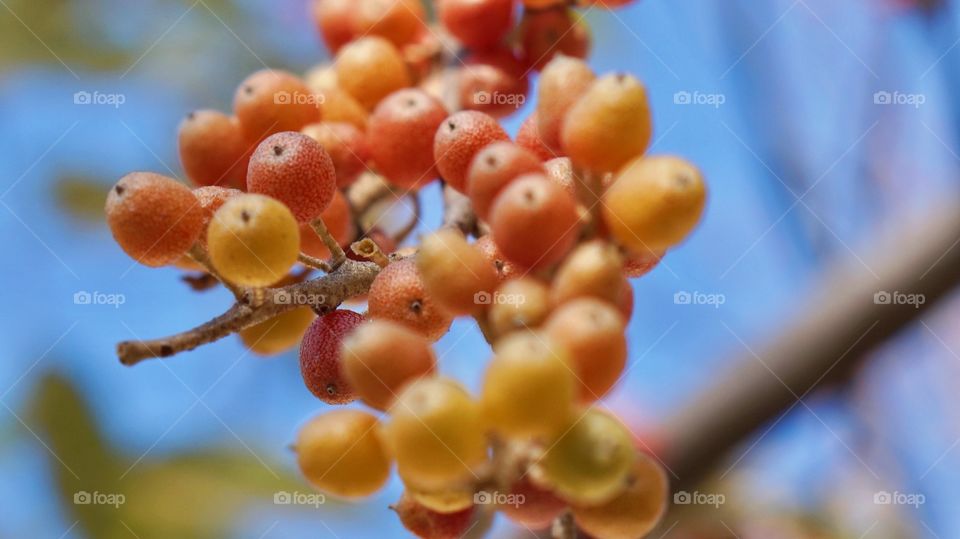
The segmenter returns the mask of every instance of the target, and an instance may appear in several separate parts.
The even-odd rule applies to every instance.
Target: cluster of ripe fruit
[[[492,507],[530,529],[542,528],[567,513],[580,529],[599,539],[635,539],[654,529],[666,506],[667,481],[658,463],[639,451],[624,424],[596,404],[621,378],[627,363],[626,326],[633,308],[630,280],[647,272],[698,224],[705,204],[705,187],[699,169],[675,156],[646,156],[653,126],[645,88],[636,78],[623,74],[596,75],[582,59],[589,41],[565,2],[528,0],[517,32],[513,36],[514,0],[437,0],[436,10],[443,29],[471,53],[456,75],[457,99],[438,92],[435,69],[423,68],[437,39],[419,0],[318,0],[314,12],[325,41],[337,53],[332,65],[317,68],[303,79],[281,71],[259,71],[243,81],[236,92],[233,116],[207,110],[191,113],[179,128],[180,155],[194,189],[161,175],[138,171],[121,179],[110,192],[105,210],[116,241],[133,259],[150,266],[175,265],[205,269],[234,291],[277,290],[296,264],[332,258],[318,268],[335,269],[354,239],[375,232],[360,230],[345,192],[364,174],[376,174],[398,191],[413,191],[437,179],[469,198],[483,233],[473,242],[455,227],[425,235],[418,246],[397,250],[386,235],[376,236],[382,268],[368,290],[366,315],[343,309],[317,316],[305,305],[239,332],[248,348],[266,355],[299,346],[304,383],[320,400],[337,405],[359,400],[377,412],[346,408],[322,414],[304,425],[295,447],[304,476],[323,492],[350,498],[370,495],[385,485],[394,464],[407,489],[395,508],[407,528],[424,538],[458,537]],[[479,396],[471,396],[460,383],[437,374],[433,345],[459,316],[473,317],[494,349]],[[505,109],[465,98],[479,91],[527,94],[526,74],[540,71],[535,110],[513,141],[494,117]],[[478,505],[477,492],[501,492],[510,503]],[[596,1],[605,8],[627,2]]]

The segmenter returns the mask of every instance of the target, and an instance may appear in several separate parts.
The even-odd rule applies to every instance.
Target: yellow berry
[[[604,195],[603,217],[613,236],[630,250],[639,253],[647,253],[661,251],[680,243],[695,227],[700,220],[705,206],[706,189],[701,172],[692,164],[680,158],[669,156],[635,159],[619,172],[614,182]]]
[[[332,411],[314,418],[301,429],[296,444],[299,467],[308,481],[324,492],[343,497],[360,497],[372,494],[384,486],[389,477],[391,463],[383,443],[380,424],[374,416],[363,411],[343,409]]]
[[[269,286],[284,277],[298,258],[300,241],[299,226],[292,213],[283,203],[263,195],[245,194],[233,197],[217,210],[207,230],[207,240],[210,259],[217,271],[227,280],[238,285],[256,287]]]
[[[310,307],[301,307],[286,312],[251,327],[242,330],[239,334],[245,346],[255,353],[262,355],[275,355],[295,347],[299,343],[305,332],[316,316]]]

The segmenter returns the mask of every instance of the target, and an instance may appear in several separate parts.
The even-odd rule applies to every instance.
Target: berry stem
[[[568,510],[554,520],[551,529],[551,534],[554,539],[577,539],[577,531],[574,522],[572,512]]]
[[[325,261],[301,252],[298,255],[298,261],[305,266],[322,271],[329,274],[332,270],[329,263]]]
[[[311,226],[321,239],[331,254],[331,259],[329,266],[334,270],[341,266],[346,259],[346,255],[343,249],[337,242],[335,238],[331,235],[322,218],[319,217],[311,222]]]
[[[301,306],[309,306],[318,312],[330,312],[346,299],[367,293],[380,268],[377,264],[347,259],[331,273],[319,278],[278,288],[247,290],[229,310],[207,322],[187,331],[163,338],[144,341],[137,340],[121,342],[117,347],[118,358],[125,365],[133,365],[150,358],[164,358],[208,344]]]
[[[443,227],[457,228],[467,237],[472,234],[476,234],[478,221],[473,211],[472,205],[469,198],[448,185],[444,185],[443,191],[444,207]]]
[[[599,221],[601,217],[600,197],[602,194],[601,176],[589,170],[574,165],[572,170],[576,183],[577,195],[581,205],[588,211],[588,219],[583,229],[583,238],[591,238],[596,234]]]
[[[213,277],[232,293],[239,300],[245,293],[244,289],[233,284],[223,278],[213,266],[210,260],[205,247],[198,242],[189,249],[188,255],[195,261],[203,266],[209,275]]]
[[[369,238],[365,238],[352,244],[351,249],[355,254],[375,263],[382,268],[389,264],[389,259],[382,251],[375,241]]]

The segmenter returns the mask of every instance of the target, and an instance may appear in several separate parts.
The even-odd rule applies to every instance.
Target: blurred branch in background
[[[695,484],[705,478],[730,456],[731,452],[764,427],[799,405],[806,407],[804,399],[817,388],[847,381],[875,348],[921,317],[960,283],[960,201],[956,200],[922,220],[878,242],[871,256],[825,273],[824,283],[810,300],[806,312],[768,345],[755,351],[738,337],[745,350],[743,357],[733,362],[734,367],[672,418],[664,422],[664,429],[654,440],[662,450],[662,457],[674,474],[677,488]]]

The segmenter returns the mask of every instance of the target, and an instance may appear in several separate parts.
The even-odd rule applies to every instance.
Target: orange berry
[[[435,179],[438,175],[434,160],[433,137],[440,125],[447,116],[447,111],[441,102],[420,89],[403,89],[391,94],[381,101],[370,117],[367,134],[371,155],[378,169],[392,184],[405,189],[418,188]]]
[[[190,112],[180,125],[178,135],[178,145],[181,162],[187,175],[195,185],[218,185],[245,188],[246,182],[247,163],[252,146],[245,140],[238,120],[218,111],[208,110]]]
[[[588,90],[594,82],[596,77],[588,65],[582,60],[563,55],[557,55],[543,69],[540,77],[537,106],[538,130],[543,143],[560,155],[567,155],[561,149],[561,132],[566,118],[571,108]]]
[[[574,163],[595,172],[612,172],[618,170],[630,161],[644,154],[651,141],[652,131],[652,118],[646,89],[640,81],[630,75],[614,74],[597,79],[568,111],[562,125],[561,145]],[[543,116],[541,116],[541,129],[543,129]]]
[[[641,454],[637,459],[627,479],[627,488],[610,502],[597,506],[573,507],[574,519],[578,527],[592,536],[607,539],[632,539],[646,536],[659,524],[668,506],[669,482],[663,467],[646,454]]]
[[[413,84],[401,54],[391,42],[379,37],[367,36],[347,44],[338,52],[334,66],[336,72],[338,85],[353,97],[367,110],[372,110],[385,97],[391,93]]]
[[[396,511],[401,522],[406,529],[420,538],[429,539],[459,539],[465,536],[470,530],[474,509],[473,505],[459,511],[448,513],[443,513],[432,510],[421,504],[409,492],[404,492],[400,499],[392,509]]]
[[[204,213],[199,240],[202,244],[206,245],[206,232],[210,222],[218,209],[229,199],[235,196],[243,194],[240,190],[215,186],[203,186],[192,190]]]
[[[428,341],[418,334],[397,323],[384,320],[371,320],[358,327],[343,340],[341,352],[344,374],[348,383],[364,403],[384,412],[393,402],[404,385],[418,378],[435,372],[436,359]]]
[[[378,36],[386,39],[399,48],[415,41],[424,29],[424,22],[426,14],[421,0],[354,0],[354,7],[355,13],[353,21],[355,35],[362,36]]]
[[[603,197],[603,218],[613,236],[622,244],[635,253],[656,253],[678,244],[685,239],[700,221],[705,206],[706,189],[701,172],[693,165],[677,157],[658,156],[649,158],[636,159],[623,168]]]
[[[299,222],[309,222],[318,217],[330,204],[336,190],[336,173],[332,159],[323,147],[312,138],[297,132],[284,132],[271,135],[259,145],[251,158],[247,177],[249,191],[272,197],[286,204]]]
[[[548,266],[562,259],[575,243],[580,229],[580,219],[574,198],[541,174],[529,174],[516,179],[501,192],[495,202],[490,215],[490,227],[495,242],[506,258],[521,266],[529,268],[540,268]]]
[[[571,365],[577,375],[579,398],[586,402],[592,402],[604,396],[618,381],[626,365],[627,349],[625,334],[625,322],[619,311],[608,303],[592,298],[581,298],[569,302],[556,309],[544,323],[544,333],[570,352]]]
[[[520,276],[522,270],[504,257],[490,235],[486,235],[477,239],[474,245],[493,267],[500,281]]]
[[[452,187],[462,193],[466,192],[467,172],[473,158],[484,147],[496,141],[509,141],[509,137],[497,121],[487,114],[475,111],[460,111],[445,119],[437,129],[434,141],[433,153],[440,176]]]
[[[537,156],[542,161],[547,161],[559,156],[555,151],[545,144],[539,133],[539,125],[538,114],[535,110],[531,115],[527,117],[521,125],[516,136],[516,143],[520,146],[525,148]]]
[[[508,142],[495,142],[480,150],[472,160],[467,176],[467,191],[473,205],[475,214],[483,220],[489,219],[489,210],[498,194],[513,180],[526,173],[544,173],[545,169],[538,157],[516,144]]]
[[[638,278],[648,273],[657,267],[665,254],[665,250],[657,253],[645,252],[635,253],[629,253],[624,260],[624,275],[629,278]]]
[[[312,13],[316,25],[327,47],[332,53],[336,53],[339,48],[354,39],[356,35],[354,22],[355,16],[355,0],[312,0]]]
[[[490,294],[497,285],[497,275],[484,256],[472,245],[468,243],[459,230],[443,229],[423,237],[415,259],[427,293],[433,299],[447,312],[454,315],[479,314],[486,306],[481,300]]]
[[[314,95],[302,80],[290,73],[284,71],[265,69],[252,74],[241,83],[234,96],[234,110],[246,140],[254,142],[258,142],[275,133],[286,131],[298,131],[306,125],[320,121],[319,97]]]
[[[369,291],[369,316],[374,319],[382,319],[396,322],[409,328],[432,341],[436,341],[447,332],[452,321],[451,315],[444,310],[427,292],[422,278],[413,259],[403,259],[390,264],[380,272],[373,282]]]
[[[158,267],[176,262],[199,238],[202,233],[205,213],[191,190],[176,180],[162,175],[146,172],[134,172],[120,179],[109,192],[105,206],[107,221],[115,240],[130,257],[144,265]]]
[[[322,122],[305,126],[301,132],[317,141],[326,150],[332,161],[336,175],[336,183],[338,188],[348,187],[366,169],[367,149],[365,134],[352,124],[339,122]]]
[[[389,479],[391,463],[384,442],[380,423],[372,414],[358,410],[340,409],[314,417],[300,430],[296,443],[298,465],[307,480],[322,491],[338,496],[351,498],[371,495],[383,487]]]

